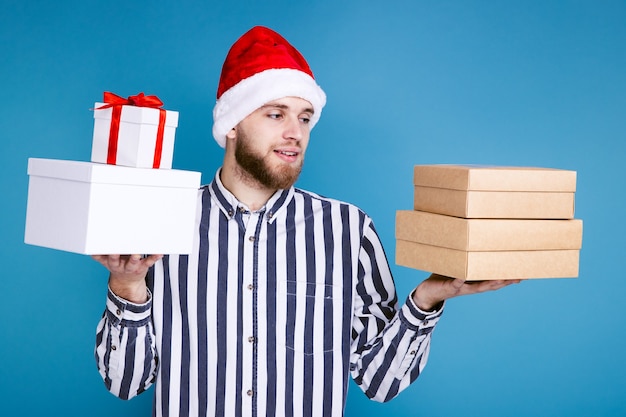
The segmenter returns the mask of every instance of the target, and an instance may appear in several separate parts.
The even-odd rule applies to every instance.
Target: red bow
[[[147,96],[142,92],[134,96],[130,96],[126,99],[111,92],[104,92],[104,103],[108,103],[96,109],[103,109],[116,106],[127,105],[143,107],[159,108],[163,106],[163,102],[155,95],[151,95]]]
[[[147,96],[142,92],[134,96],[130,96],[126,99],[111,92],[104,92],[104,100],[105,104],[95,109],[98,110],[112,107],[112,111],[107,158],[107,163],[115,165],[117,153],[119,128],[122,106],[129,105],[139,107],[147,107],[159,109],[160,113],[153,164],[153,168],[159,168],[161,160],[163,141],[166,113],[166,110],[162,109],[163,103],[157,96],[151,95]]]

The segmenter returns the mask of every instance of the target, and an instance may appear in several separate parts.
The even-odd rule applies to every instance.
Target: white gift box
[[[163,132],[159,166],[154,166],[155,154],[157,147],[157,134],[159,125],[160,109],[156,108],[122,105],[114,163],[110,162],[108,157],[109,153],[111,124],[113,108],[111,107],[100,109],[106,103],[95,103],[94,112],[94,125],[91,162],[110,163],[123,166],[143,168],[158,168],[171,169],[172,163],[176,128],[178,124],[178,112],[166,110],[165,126]]]
[[[189,171],[132,168],[113,165],[85,162],[30,158],[28,162],[29,183],[25,235],[24,243],[83,254],[189,254],[193,244],[198,192],[200,185],[201,173]]]

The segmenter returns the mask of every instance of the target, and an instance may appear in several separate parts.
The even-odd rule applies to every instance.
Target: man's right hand
[[[146,302],[148,298],[147,288],[145,279],[148,269],[164,256],[162,255],[150,255],[146,257],[139,255],[93,255],[92,258],[100,263],[108,269],[110,273],[109,282],[109,287],[117,296],[133,303],[141,304]]]

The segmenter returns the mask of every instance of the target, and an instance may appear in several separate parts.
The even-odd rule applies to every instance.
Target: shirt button
[[[254,336],[250,336],[248,339],[248,342],[253,343],[255,343],[256,340]]]
[[[116,310],[116,315],[119,316],[121,315],[121,310],[119,309]]]
[[[247,286],[248,290],[253,290],[254,288],[255,287],[251,284],[250,284]]]
[[[410,355],[415,355],[416,353],[416,351],[414,350],[410,352]]]
[[[114,352],[117,348],[115,345],[112,345],[111,348]]]
[[[255,238],[254,234],[253,236],[252,234],[249,238],[249,241],[254,242]]]
[[[254,393],[253,390],[252,391],[251,389],[247,391],[247,395],[249,396],[253,396]]]

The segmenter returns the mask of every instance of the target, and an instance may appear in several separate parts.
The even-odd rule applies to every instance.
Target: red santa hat
[[[314,113],[309,122],[311,129],[317,123],[326,101],[326,95],[316,82],[312,72],[303,56],[286,40],[281,35],[266,27],[256,26],[240,37],[229,50],[223,66],[217,92],[217,101],[213,111],[214,120],[213,135],[220,146],[225,147],[227,133],[247,116],[268,102],[285,97],[298,97],[309,101],[313,107]]]

